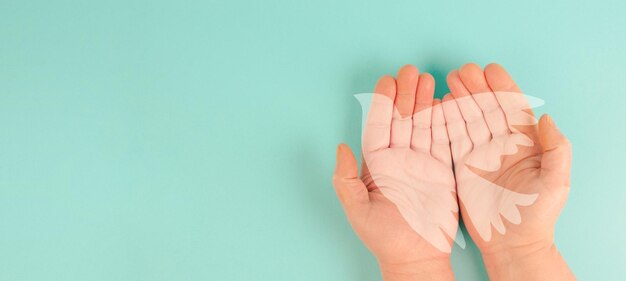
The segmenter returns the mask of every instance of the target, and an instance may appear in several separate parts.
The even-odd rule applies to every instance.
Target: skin
[[[463,159],[482,147],[490,145],[496,135],[506,139],[514,134],[510,131],[517,129],[533,141],[534,145],[529,147],[519,146],[516,154],[501,157],[501,169],[489,172],[474,168],[473,171],[495,183],[519,194],[538,194],[537,199],[533,204],[519,207],[521,222],[517,224],[503,220],[505,230],[503,234],[492,228],[490,240],[480,236],[472,223],[472,214],[468,214],[462,196],[460,201],[462,216],[466,219],[468,232],[477,245],[481,252],[491,280],[576,280],[558,251],[554,243],[554,226],[568,195],[571,160],[571,144],[561,133],[548,115],[544,115],[537,124],[518,126],[510,130],[502,129],[507,124],[497,122],[519,112],[505,111],[499,106],[494,109],[474,98],[476,108],[482,113],[483,118],[473,118],[470,127],[468,107],[462,108],[458,103],[461,116],[467,124],[465,134],[461,129],[457,132],[450,128],[452,152],[456,170],[468,168]],[[522,92],[504,68],[496,64],[487,65],[484,70],[475,64],[466,64],[457,71],[452,71],[446,79],[452,94],[444,97],[445,101],[488,92],[506,92],[510,95]],[[472,142],[472,147],[467,151],[454,151],[455,144],[464,141]],[[460,193],[472,183],[461,180],[457,174],[457,188]],[[444,107],[447,121],[451,122],[449,117],[452,107]],[[532,111],[525,109],[526,113],[534,117]],[[487,137],[487,141],[481,140],[481,133]],[[500,100],[507,95],[499,95]]]
[[[440,102],[433,99],[434,79],[429,73],[419,74],[417,68],[409,65],[400,69],[397,80],[390,76],[381,77],[374,92],[395,103],[388,103],[389,108],[383,108],[372,105],[372,111],[380,110],[389,112],[377,118],[371,118],[378,112],[371,112],[364,134],[364,154],[366,159],[374,158],[370,161],[363,161],[362,174],[358,176],[357,162],[350,148],[342,143],[337,150],[337,166],[333,180],[338,196],[344,207],[347,216],[355,231],[377,258],[385,280],[453,280],[453,275],[451,270],[449,249],[454,241],[442,235],[448,251],[438,249],[421,236],[409,225],[396,204],[383,194],[385,189],[394,189],[399,187],[389,186],[386,182],[414,180],[414,184],[407,188],[419,188],[421,193],[436,192],[445,189],[454,192],[454,178],[451,168],[451,161],[446,131],[443,125],[443,113],[439,107],[440,124],[434,128],[433,134],[430,127],[431,118],[411,121],[413,114]],[[458,217],[455,212],[438,223],[446,226],[452,217],[452,236],[456,232]],[[412,127],[418,122],[425,122],[428,126],[416,134],[412,134]],[[444,135],[444,146],[430,140],[432,135]],[[446,206],[430,206],[441,210],[426,210],[433,213],[451,212]],[[392,105],[397,108],[399,115],[391,115]],[[452,193],[447,194],[455,205],[456,197]],[[419,167],[413,171],[407,171],[404,167]],[[417,201],[429,202],[428,198],[417,198]],[[378,179],[375,184],[373,177]],[[428,176],[435,174],[439,177]]]
[[[471,217],[461,200],[460,204],[461,215],[467,217],[468,231],[480,249],[491,280],[576,280],[554,244],[554,225],[567,197],[571,156],[571,146],[548,115],[544,115],[537,124],[517,128],[534,142],[533,147],[521,148],[513,155],[504,157],[500,170],[487,172],[476,169],[472,171],[497,184],[521,194],[539,194],[535,203],[519,207],[522,223],[516,224],[504,220],[505,234],[493,229],[487,241],[477,233],[471,222]],[[430,187],[435,188],[463,166],[468,156],[483,145],[487,145],[494,135],[511,134],[511,131],[495,129],[503,124],[506,114],[485,114],[483,118],[466,118],[456,104],[457,99],[480,93],[500,91],[522,93],[501,65],[492,64],[483,69],[474,64],[468,64],[450,73],[447,80],[452,93],[443,98],[444,106],[439,106],[439,101],[433,99],[434,81],[429,74],[420,74],[415,67],[408,65],[400,69],[397,80],[390,76],[381,77],[374,91],[391,99],[403,119],[431,105],[442,109],[446,119],[461,118],[466,127],[448,125],[444,139],[438,129],[442,124],[431,117],[429,133],[392,133],[394,118],[388,119],[390,129],[382,129],[377,135],[389,137],[377,141],[374,149],[364,144],[365,159],[371,151],[384,154],[398,149],[398,143],[408,143],[402,153],[420,155],[409,159],[422,163],[409,163],[423,169],[415,172],[416,183],[426,195]],[[435,247],[409,225],[397,205],[380,191],[388,185],[378,186],[372,179],[372,175],[397,177],[397,173],[385,171],[370,161],[365,161],[359,177],[356,159],[347,144],[340,144],[337,150],[337,164],[333,180],[336,192],[355,231],[378,260],[384,280],[453,280],[449,253]],[[470,183],[456,178],[456,188],[460,191]],[[471,145],[462,150],[458,150],[460,140]],[[394,140],[394,136],[408,136],[410,140]],[[485,104],[476,104],[476,108],[487,111]],[[433,173],[445,179],[431,180]],[[392,156],[385,161],[395,161]],[[377,170],[371,172],[368,165]],[[453,241],[448,237],[449,246]],[[404,130],[412,130],[411,125]]]

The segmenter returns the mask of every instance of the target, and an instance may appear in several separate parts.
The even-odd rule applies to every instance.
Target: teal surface
[[[528,94],[542,98],[547,104],[536,111],[551,113],[575,146],[571,197],[557,225],[556,243],[580,280],[623,280],[626,259],[626,190],[624,186],[626,94],[626,1],[470,1],[463,4],[449,1],[402,1],[389,3],[358,1],[263,1],[0,1],[0,280],[380,280],[375,260],[351,231],[330,184],[336,143],[346,142],[358,150],[361,108],[352,94],[371,91],[378,76],[394,72],[405,63],[412,63],[436,76],[438,97],[446,93],[445,74],[467,62],[503,64]],[[467,250],[454,249],[453,262],[458,280],[486,280],[479,255],[472,243]]]

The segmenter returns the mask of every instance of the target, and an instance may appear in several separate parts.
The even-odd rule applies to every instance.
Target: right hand
[[[544,253],[548,256],[561,257],[551,252],[557,252],[553,240],[555,223],[567,198],[571,163],[571,145],[547,115],[537,122],[526,100],[515,83],[503,68],[495,64],[488,65],[484,71],[476,64],[467,64],[458,71],[450,72],[447,81],[452,94],[444,97],[443,106],[450,138],[461,211],[469,233],[482,253],[486,264],[507,262],[515,263],[538,253]],[[504,280],[512,280],[510,276]]]

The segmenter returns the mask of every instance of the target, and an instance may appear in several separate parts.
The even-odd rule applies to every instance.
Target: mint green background
[[[371,91],[377,78],[409,62],[436,76],[438,97],[446,93],[445,74],[467,62],[504,64],[527,93],[545,99],[546,105],[537,111],[550,113],[575,145],[571,197],[557,225],[557,245],[581,280],[623,280],[626,251],[623,241],[626,236],[624,169],[624,130],[626,94],[626,22],[624,1],[471,1],[464,3],[437,1],[379,3],[360,1],[265,1],[0,1],[0,280],[380,280],[375,261],[351,230],[330,185],[336,143],[345,142],[359,149],[360,106],[351,94]],[[479,254],[471,244],[469,250],[454,249],[453,261],[458,280],[485,280]]]

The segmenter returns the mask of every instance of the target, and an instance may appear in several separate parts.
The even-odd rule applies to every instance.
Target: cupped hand
[[[451,72],[447,79],[451,94],[443,98],[443,109],[451,142],[451,149],[462,215],[470,235],[479,247],[488,267],[490,263],[511,264],[537,254],[559,257],[553,242],[554,226],[568,195],[571,158],[571,145],[560,132],[550,117],[546,115],[537,121],[527,101],[516,84],[501,66],[494,64],[488,65],[484,71],[476,64],[467,64],[458,71]],[[509,275],[505,280],[516,280]],[[550,262],[544,258],[544,263]]]
[[[347,216],[355,231],[380,262],[384,276],[427,274],[423,271],[437,272],[438,279],[450,279],[452,275],[449,264],[451,247],[458,225],[458,205],[456,201],[454,176],[452,171],[449,142],[440,100],[433,100],[434,80],[430,74],[420,74],[414,66],[405,66],[399,71],[397,80],[389,76],[382,77],[377,84],[365,126],[363,138],[363,162],[361,176],[358,176],[357,161],[348,146],[340,144],[337,154],[337,165],[333,182]]]

